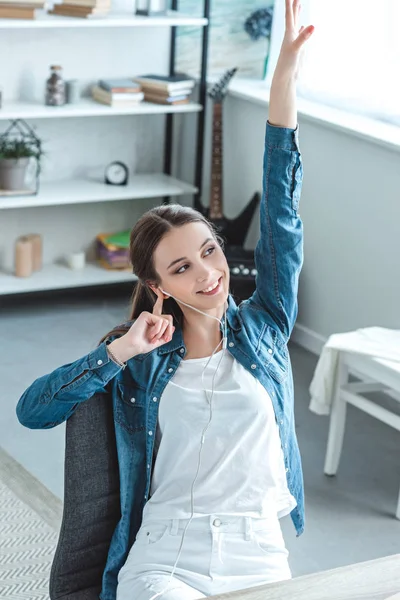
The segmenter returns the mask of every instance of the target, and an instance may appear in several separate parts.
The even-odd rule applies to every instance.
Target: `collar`
[[[173,337],[171,341],[163,345],[158,348],[158,355],[164,355],[176,351],[180,350],[182,347],[185,348],[183,337],[183,333],[182,328],[178,326],[175,330]],[[238,308],[231,294],[229,294],[227,299],[228,301],[227,316],[227,320],[229,328],[236,332],[241,330],[241,326],[240,321],[238,315]]]

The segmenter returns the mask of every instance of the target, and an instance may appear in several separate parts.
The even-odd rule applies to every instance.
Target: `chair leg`
[[[347,405],[345,400],[341,396],[341,386],[348,382],[348,369],[344,362],[341,354],[339,352],[337,371],[335,379],[335,387],[330,419],[329,431],[327,447],[325,459],[324,472],[327,475],[335,475],[339,465],[343,442],[345,426]]]
[[[396,514],[396,518],[400,520],[400,491],[399,494],[397,507]]]

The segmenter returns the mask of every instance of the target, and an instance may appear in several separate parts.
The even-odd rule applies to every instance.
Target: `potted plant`
[[[18,138],[14,138],[5,136],[0,136],[0,188],[7,190],[24,190],[27,169],[32,157],[36,159],[39,167],[42,152],[40,143],[33,143],[27,138],[22,137]]]

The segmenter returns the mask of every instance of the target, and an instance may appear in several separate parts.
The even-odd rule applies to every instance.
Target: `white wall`
[[[304,264],[300,280],[297,328],[315,338],[362,327],[373,326],[400,328],[400,173],[398,152],[309,120],[299,115],[300,135],[300,147],[303,155],[304,175],[300,212],[304,225]],[[246,100],[228,96],[224,105],[224,160],[225,210],[228,217],[235,216],[256,190],[261,190],[263,143],[268,109]],[[245,246],[254,248],[258,238],[259,225],[258,214]],[[207,191],[209,186],[210,157],[208,151],[205,159],[204,202],[208,204]],[[190,131],[186,131],[186,144],[191,135]],[[189,146],[184,153],[188,162]],[[207,114],[210,122],[211,106]]]

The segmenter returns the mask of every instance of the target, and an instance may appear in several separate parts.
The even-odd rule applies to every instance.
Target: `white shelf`
[[[24,119],[38,119],[98,116],[133,115],[200,112],[202,108],[201,104],[191,103],[183,105],[169,106],[147,102],[142,102],[136,106],[122,107],[113,107],[101,104],[89,98],[85,98],[76,104],[67,104],[59,107],[47,106],[42,103],[34,102],[5,101],[0,111],[0,120],[23,118]]]
[[[38,195],[10,196],[0,196],[0,209],[11,209],[29,207],[47,206],[112,201],[151,198],[156,198],[166,196],[174,196],[197,193],[199,188],[164,174],[139,174],[130,176],[128,185],[124,186],[105,185],[102,181],[86,179],[64,180],[41,184]]]
[[[131,272],[127,271],[115,271],[104,269],[94,263],[89,263],[81,270],[72,271],[69,267],[59,264],[44,265],[42,270],[35,272],[30,276],[26,278],[21,278],[9,273],[0,273],[0,296],[10,294],[35,292],[49,290],[72,288],[116,283],[125,282],[133,282],[137,281],[137,277]]]
[[[76,28],[121,27],[160,27],[183,26],[203,26],[207,24],[207,19],[198,17],[191,17],[175,11],[168,11],[168,16],[152,17],[145,17],[132,15],[128,13],[110,13],[106,17],[96,18],[79,18],[51,15],[43,11],[37,11],[37,18],[32,20],[18,19],[0,19],[0,29],[50,28]]]

